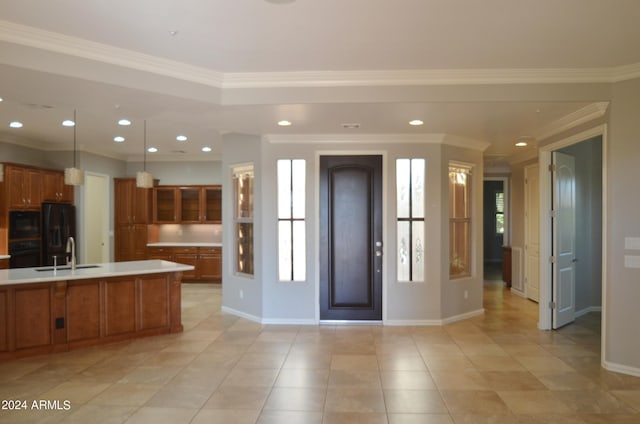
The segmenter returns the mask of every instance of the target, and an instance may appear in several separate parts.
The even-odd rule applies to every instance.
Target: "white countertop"
[[[222,242],[214,242],[210,243],[204,242],[156,242],[154,243],[148,243],[146,247],[222,247]]]
[[[135,261],[93,264],[87,265],[83,264],[79,264],[77,270],[63,269],[60,265],[55,273],[51,267],[25,268],[17,268],[0,270],[0,286],[58,281],[113,277],[131,275],[175,272],[193,270],[195,266],[182,264],[161,260],[143,260],[141,261]]]
[[[5,259],[10,259],[10,255],[0,255],[0,260]]]

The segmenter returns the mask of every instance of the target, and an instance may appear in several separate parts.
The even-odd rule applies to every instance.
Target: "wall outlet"
[[[468,299],[468,290],[465,290],[464,293],[464,299]]]
[[[241,300],[242,299],[244,298],[244,294],[242,288],[239,292],[239,296]]]

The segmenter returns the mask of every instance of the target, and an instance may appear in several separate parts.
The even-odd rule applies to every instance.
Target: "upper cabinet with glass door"
[[[154,189],[154,223],[172,223],[195,224],[203,223],[212,224],[220,224],[222,220],[221,211],[221,186],[156,186]]]

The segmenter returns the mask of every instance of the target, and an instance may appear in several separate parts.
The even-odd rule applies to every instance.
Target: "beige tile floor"
[[[220,313],[221,286],[188,284],[183,285],[183,333],[54,355],[0,363],[0,400],[27,400],[30,408],[32,400],[70,401],[69,410],[0,411],[1,423],[169,423],[173,424],[248,423],[405,424],[490,423],[640,423],[640,378],[608,372],[600,367],[600,315],[589,314],[557,332],[536,331],[537,305],[508,293],[498,283],[485,283],[485,316],[442,327],[322,326],[265,326]]]

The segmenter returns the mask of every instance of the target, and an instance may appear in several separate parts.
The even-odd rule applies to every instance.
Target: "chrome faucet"
[[[70,258],[68,255],[67,260],[67,264],[70,264],[72,270],[76,270],[76,260],[75,245],[75,241],[73,237],[69,237],[67,240],[66,249],[66,253],[70,254]]]

